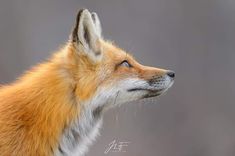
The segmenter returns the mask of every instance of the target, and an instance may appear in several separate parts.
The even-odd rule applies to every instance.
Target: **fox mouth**
[[[146,93],[142,98],[148,98],[157,96],[161,95],[164,91],[166,89],[154,89],[140,88],[135,88],[127,90],[130,92],[141,91],[147,91],[147,95]]]

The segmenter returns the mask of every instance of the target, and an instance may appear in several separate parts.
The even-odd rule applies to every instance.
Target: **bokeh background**
[[[24,71],[36,64],[43,61],[67,41],[69,35],[74,22],[77,11],[81,8],[87,8],[98,13],[101,19],[105,38],[113,40],[121,47],[129,51],[143,64],[175,70],[176,74],[176,80],[174,85],[167,94],[157,99],[146,100],[127,104],[109,111],[105,114],[103,127],[101,131],[101,135],[90,149],[88,156],[212,156],[235,156],[235,56],[235,0],[229,0],[117,0],[39,0],[9,0],[0,2],[0,83],[4,84],[14,81]],[[130,142],[123,152],[114,152],[104,153],[109,144],[112,140]]]

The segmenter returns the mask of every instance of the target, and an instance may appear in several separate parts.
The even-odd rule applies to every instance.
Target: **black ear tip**
[[[81,9],[80,9],[77,14],[76,19],[76,26],[78,26],[79,22],[80,19],[82,14],[85,12],[89,13],[89,10],[85,8]]]
[[[77,14],[77,22],[83,12],[88,9],[82,8],[84,9],[80,9]]]
[[[90,12],[89,11],[89,10],[85,8],[83,8],[79,10],[77,14],[77,21],[79,21],[79,19],[84,11]]]
[[[89,12],[90,13],[88,9],[87,8],[83,8],[79,10],[77,14],[77,17],[80,17],[83,12]]]
[[[79,14],[86,10],[89,10],[85,8],[83,8],[79,10],[78,13]]]

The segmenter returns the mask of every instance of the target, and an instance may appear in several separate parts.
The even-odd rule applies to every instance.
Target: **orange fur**
[[[72,32],[69,42],[50,59],[46,62],[37,66],[23,75],[20,79],[9,85],[0,88],[0,156],[41,156],[66,155],[77,154],[74,150],[78,150],[79,156],[83,155],[87,147],[97,135],[102,121],[101,116],[106,107],[110,107],[113,101],[119,100],[119,104],[130,101],[159,95],[168,89],[173,83],[174,73],[166,70],[144,66],[140,64],[130,55],[110,42],[102,40],[101,28],[99,19],[96,13],[90,12],[86,9],[82,9],[78,13],[75,26]],[[140,89],[135,83],[139,83]],[[119,99],[117,97],[121,91]]]
[[[64,127],[67,125],[79,114],[80,108],[75,102],[75,98],[72,93],[75,87],[71,79],[63,74],[63,67],[64,65],[61,58],[60,54],[47,63],[40,65],[29,72],[16,82],[14,84],[1,88],[0,93],[0,155],[7,156],[7,155],[18,156],[26,156],[24,155],[35,156],[37,155],[42,156],[51,156],[55,147],[56,148],[60,136]]]
[[[0,91],[0,155],[5,156],[37,156],[51,156],[58,145],[59,140],[64,128],[80,116],[81,106],[77,101],[79,100],[84,101],[93,96],[100,83],[108,84],[115,79],[120,79],[128,75],[137,75],[142,78],[147,79],[157,73],[162,74],[166,72],[164,70],[143,66],[136,62],[130,55],[108,42],[100,40],[100,44],[103,50],[103,58],[100,62],[94,63],[82,53],[78,53],[74,45],[70,43],[52,57],[49,61],[34,68],[14,83],[10,85],[2,87]],[[115,72],[113,72],[116,64],[120,63],[123,59],[128,59],[133,66],[133,69],[120,68]]]

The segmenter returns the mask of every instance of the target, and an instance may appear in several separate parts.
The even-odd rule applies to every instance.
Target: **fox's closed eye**
[[[130,68],[133,66],[126,60],[125,60],[123,61],[118,65],[121,66],[122,66]]]

